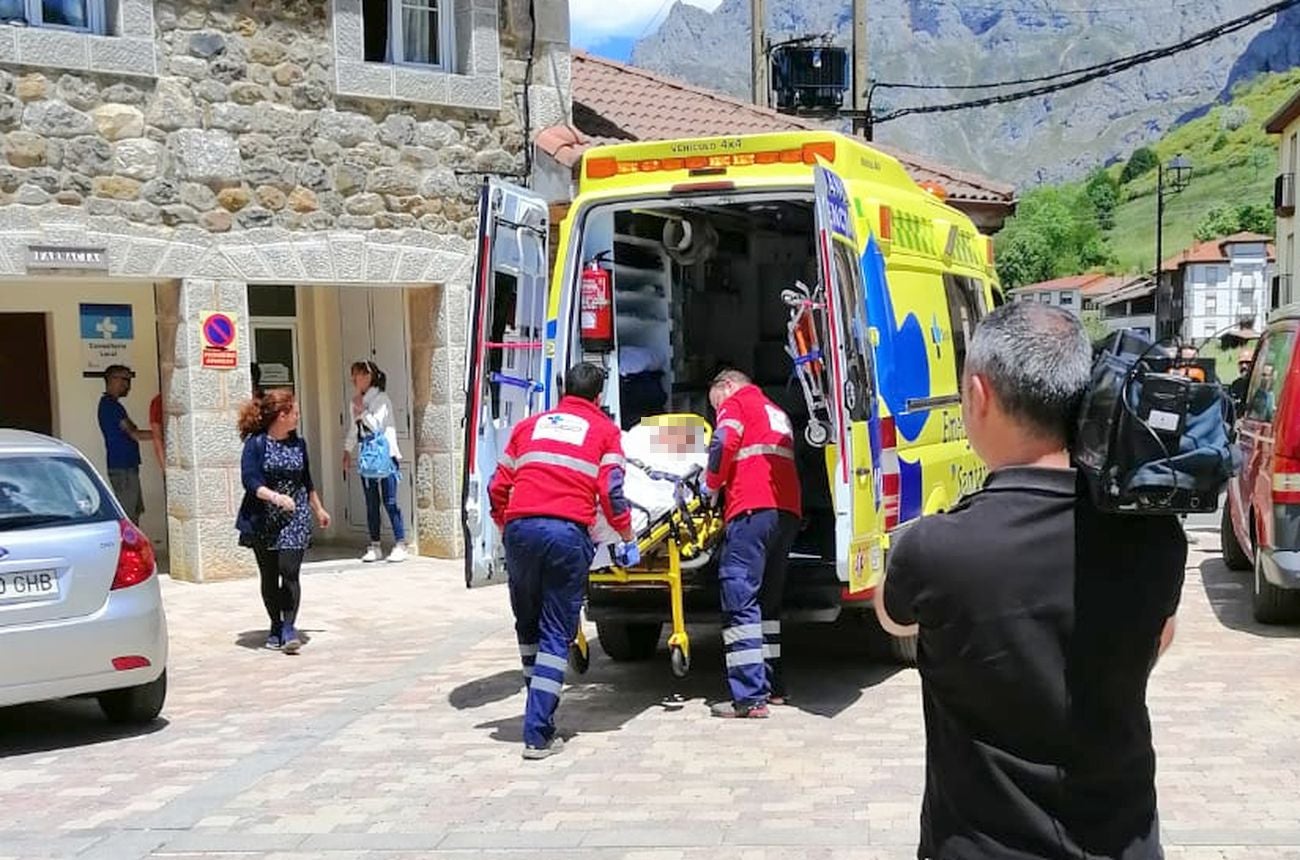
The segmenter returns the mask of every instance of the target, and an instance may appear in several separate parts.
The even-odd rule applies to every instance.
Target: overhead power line
[[[1152,49],[1102,63],[1049,75],[974,85],[955,85],[951,86],[887,83],[873,83],[869,91],[882,88],[932,89],[955,90],[992,89],[1038,83],[1045,85],[968,101],[901,108],[870,116],[869,123],[878,124],[910,115],[948,112],[997,105],[1055,93],[1195,48],[1247,27],[1277,13],[1300,4],[1300,0],[1279,0],[1262,9],[1220,24],[1173,45]]]

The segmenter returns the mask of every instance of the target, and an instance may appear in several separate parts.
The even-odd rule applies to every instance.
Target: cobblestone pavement
[[[165,583],[174,654],[166,722],[147,732],[123,733],[106,727],[91,702],[68,702],[0,711],[0,858],[82,857],[121,860],[138,857],[309,858],[555,857],[714,858],[722,851],[748,858],[826,857],[899,860],[913,856],[924,758],[917,675],[870,663],[853,626],[805,629],[786,640],[798,704],[759,724],[709,720],[704,705],[722,691],[716,631],[699,634],[694,674],[682,682],[670,677],[665,652],[653,663],[614,666],[596,650],[590,672],[566,690],[560,724],[575,736],[563,756],[532,764],[519,759],[521,688],[504,589],[463,590],[459,564],[420,561],[401,566],[342,566],[305,576],[303,624],[314,639],[297,658],[259,650],[264,629],[254,580],[203,586]],[[1196,530],[1177,644],[1156,671],[1151,698],[1159,754],[1162,821],[1171,860],[1300,860],[1300,627],[1261,629],[1249,620],[1247,579],[1222,566],[1213,530]]]

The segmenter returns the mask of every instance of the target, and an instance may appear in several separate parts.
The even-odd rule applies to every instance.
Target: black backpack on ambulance
[[[1108,336],[1096,351],[1090,385],[1081,407],[1072,449],[1074,463],[1086,477],[1094,503],[1103,511],[1136,514],[1213,513],[1226,483],[1237,469],[1239,455],[1232,438],[1233,408],[1229,395],[1210,373],[1190,373],[1158,345],[1137,331],[1123,330]]]

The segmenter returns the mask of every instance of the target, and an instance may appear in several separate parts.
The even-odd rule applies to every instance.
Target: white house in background
[[[1125,279],[1101,273],[1091,273],[1064,277],[1019,287],[1011,291],[1015,300],[1037,302],[1063,308],[1077,314],[1093,309],[1098,299],[1125,283]]]
[[[1270,284],[1276,256],[1271,236],[1251,233],[1239,233],[1233,235],[1196,244],[1164,262],[1161,273],[1170,280],[1175,301],[1181,299],[1181,335],[1185,340],[1200,341],[1233,329],[1261,331],[1268,309]]]

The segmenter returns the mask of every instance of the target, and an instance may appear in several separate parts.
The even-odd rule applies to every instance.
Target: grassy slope
[[[1263,122],[1300,88],[1300,68],[1288,72],[1264,75],[1236,89],[1229,105],[1215,105],[1208,114],[1174,129],[1153,147],[1163,162],[1182,152],[1194,164],[1192,184],[1182,194],[1167,200],[1164,236],[1165,257],[1192,243],[1194,228],[1206,212],[1217,206],[1234,206],[1249,203],[1271,203],[1272,184],[1277,168],[1277,139],[1264,133]],[[1116,226],[1109,236],[1122,271],[1150,270],[1155,260],[1155,172],[1131,182],[1126,190],[1128,199],[1116,209]],[[1235,130],[1225,130],[1222,122],[1226,111],[1244,109],[1249,118]],[[1121,167],[1111,168],[1117,177]]]

